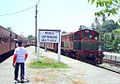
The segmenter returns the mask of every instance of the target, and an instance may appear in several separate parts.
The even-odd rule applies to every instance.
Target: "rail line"
[[[120,71],[114,70],[100,65],[94,65],[100,68],[105,69],[112,72],[119,74],[120,74]]]
[[[110,71],[120,74],[120,54],[118,53],[104,52],[102,53],[106,56],[103,58],[103,63],[99,65],[94,65],[96,66]]]
[[[96,65],[95,66],[105,69],[109,71],[116,72],[114,73],[120,74],[120,62],[118,60],[118,62],[106,59],[105,60],[104,58],[103,63],[104,64]]]

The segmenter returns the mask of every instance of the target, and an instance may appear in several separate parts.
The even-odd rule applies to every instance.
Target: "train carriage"
[[[69,33],[71,34],[62,35],[61,40],[61,53],[66,55],[67,56],[71,56],[72,58],[76,58],[74,54],[74,46],[73,37],[73,33]]]
[[[27,41],[29,41],[25,38],[18,35],[11,31],[10,31],[7,29],[1,26],[0,27],[0,63],[4,61],[6,59],[12,55],[13,55],[14,50],[16,46],[16,42],[18,41],[22,41],[24,46],[27,46]]]
[[[1,25],[0,27],[0,55],[4,53],[9,51],[10,50],[9,46],[10,48],[10,40],[9,35],[10,37],[10,32],[6,29],[4,29]]]

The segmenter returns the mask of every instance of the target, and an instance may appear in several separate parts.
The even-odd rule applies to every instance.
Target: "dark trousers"
[[[20,78],[23,79],[24,79],[25,70],[24,69],[24,63],[16,63],[15,68],[14,75],[15,73],[15,79],[18,79],[19,69],[19,65],[21,70],[19,71],[21,71],[20,74]]]

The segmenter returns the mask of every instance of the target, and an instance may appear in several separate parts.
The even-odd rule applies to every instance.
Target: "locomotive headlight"
[[[89,54],[89,56],[92,56],[92,54]]]

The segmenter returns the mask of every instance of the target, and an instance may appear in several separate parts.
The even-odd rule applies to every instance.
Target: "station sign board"
[[[38,33],[38,37],[37,41],[38,39],[37,46],[37,63],[39,61],[40,53],[39,55],[40,51],[39,49],[41,49],[39,47],[41,42],[46,43],[44,44],[49,43],[58,43],[58,62],[60,62],[61,48],[61,32],[60,34],[61,30],[51,30],[43,29],[39,29]]]
[[[39,36],[40,34],[39,38],[39,42],[50,43],[59,43],[60,41],[60,30],[51,30],[39,29]]]

